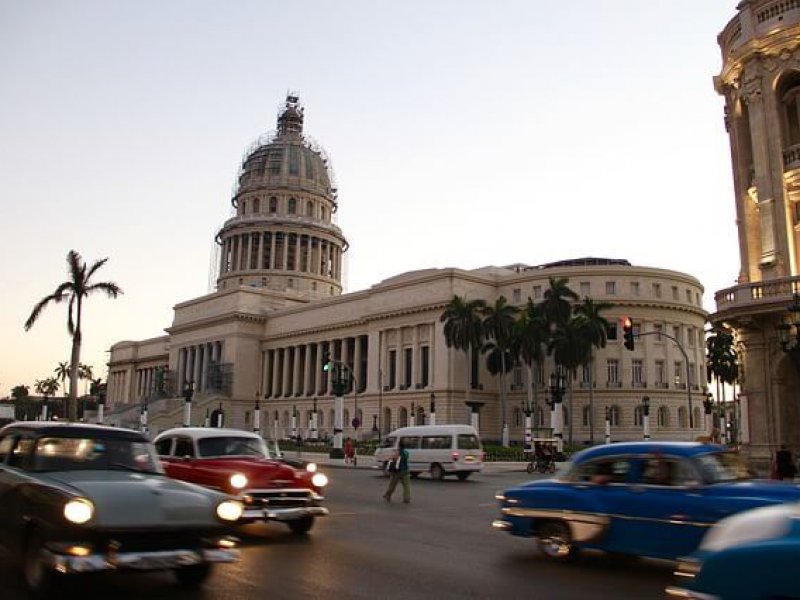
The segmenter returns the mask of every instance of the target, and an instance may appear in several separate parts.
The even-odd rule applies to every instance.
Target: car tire
[[[287,524],[293,534],[300,535],[305,534],[309,532],[313,526],[314,522],[314,516],[307,516],[291,521],[287,521]]]
[[[564,561],[573,557],[576,553],[576,549],[572,542],[572,538],[569,526],[565,523],[554,521],[544,523],[540,526],[537,534],[539,550],[548,558],[553,560]]]
[[[442,466],[437,463],[433,463],[430,468],[430,475],[433,480],[442,481],[445,476],[445,472]]]
[[[469,472],[458,472],[456,475],[458,479],[458,480],[463,481],[467,480],[469,477],[471,473]]]
[[[212,571],[212,565],[208,563],[193,565],[179,568],[174,570],[175,576],[181,586],[187,588],[196,588],[203,584],[210,575]]]
[[[60,579],[59,574],[49,568],[44,558],[44,543],[41,537],[34,533],[28,539],[25,548],[23,563],[23,573],[26,585],[34,598],[48,598],[57,587]]]

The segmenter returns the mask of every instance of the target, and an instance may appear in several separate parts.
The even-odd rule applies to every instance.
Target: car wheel
[[[192,588],[200,586],[208,578],[212,571],[212,564],[204,563],[179,568],[174,570],[175,576],[179,583],[183,587]]]
[[[551,559],[560,560],[566,560],[572,557],[575,553],[575,548],[572,543],[572,539],[569,527],[565,523],[557,522],[549,522],[543,524],[539,529],[537,536],[539,549],[546,556]]]
[[[457,474],[457,478],[461,481],[463,481],[467,480],[471,473],[469,472],[458,472]]]
[[[33,534],[28,539],[26,545],[23,564],[24,579],[28,589],[32,592],[33,596],[41,598],[48,597],[57,586],[58,574],[49,567],[45,559],[45,552],[43,540],[37,535]]]
[[[312,527],[314,523],[314,517],[310,516],[306,516],[296,520],[288,521],[287,524],[292,532],[292,533],[300,535],[301,534],[306,534]]]
[[[443,468],[440,464],[436,463],[430,466],[430,474],[432,479],[440,481],[444,479],[445,472]]]

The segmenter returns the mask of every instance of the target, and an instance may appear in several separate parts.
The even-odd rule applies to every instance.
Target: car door
[[[698,546],[707,529],[707,502],[704,496],[700,478],[694,466],[684,457],[657,454],[638,457],[626,498],[621,498],[620,509],[626,516],[630,533],[630,548],[638,554],[663,558],[675,558],[689,554]]]

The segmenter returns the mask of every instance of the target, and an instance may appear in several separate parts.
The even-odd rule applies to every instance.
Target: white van
[[[477,431],[470,425],[451,424],[447,425],[413,426],[400,428],[389,434],[375,452],[376,466],[386,472],[388,463],[401,440],[409,454],[409,469],[411,476],[415,477],[424,472],[429,472],[433,479],[441,480],[447,475],[456,475],[460,481],[467,479],[471,473],[481,471],[483,467],[483,450]]]

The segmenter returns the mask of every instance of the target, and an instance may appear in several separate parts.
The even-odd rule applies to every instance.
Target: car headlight
[[[225,521],[235,522],[243,515],[243,506],[239,501],[227,500],[222,502],[217,506],[216,513],[219,518]]]
[[[230,476],[229,481],[230,485],[235,489],[240,490],[245,488],[248,484],[248,480],[246,476],[240,473],[236,473]]]
[[[325,487],[328,483],[328,477],[324,473],[318,472],[313,475],[312,480],[313,485],[319,488]]]
[[[305,467],[306,471],[307,471],[311,473],[315,473],[318,469],[317,464],[313,462],[308,462]]]
[[[69,501],[65,504],[63,512],[66,519],[71,522],[77,524],[83,524],[89,521],[94,516],[94,505],[87,499],[81,498],[77,498]]]

